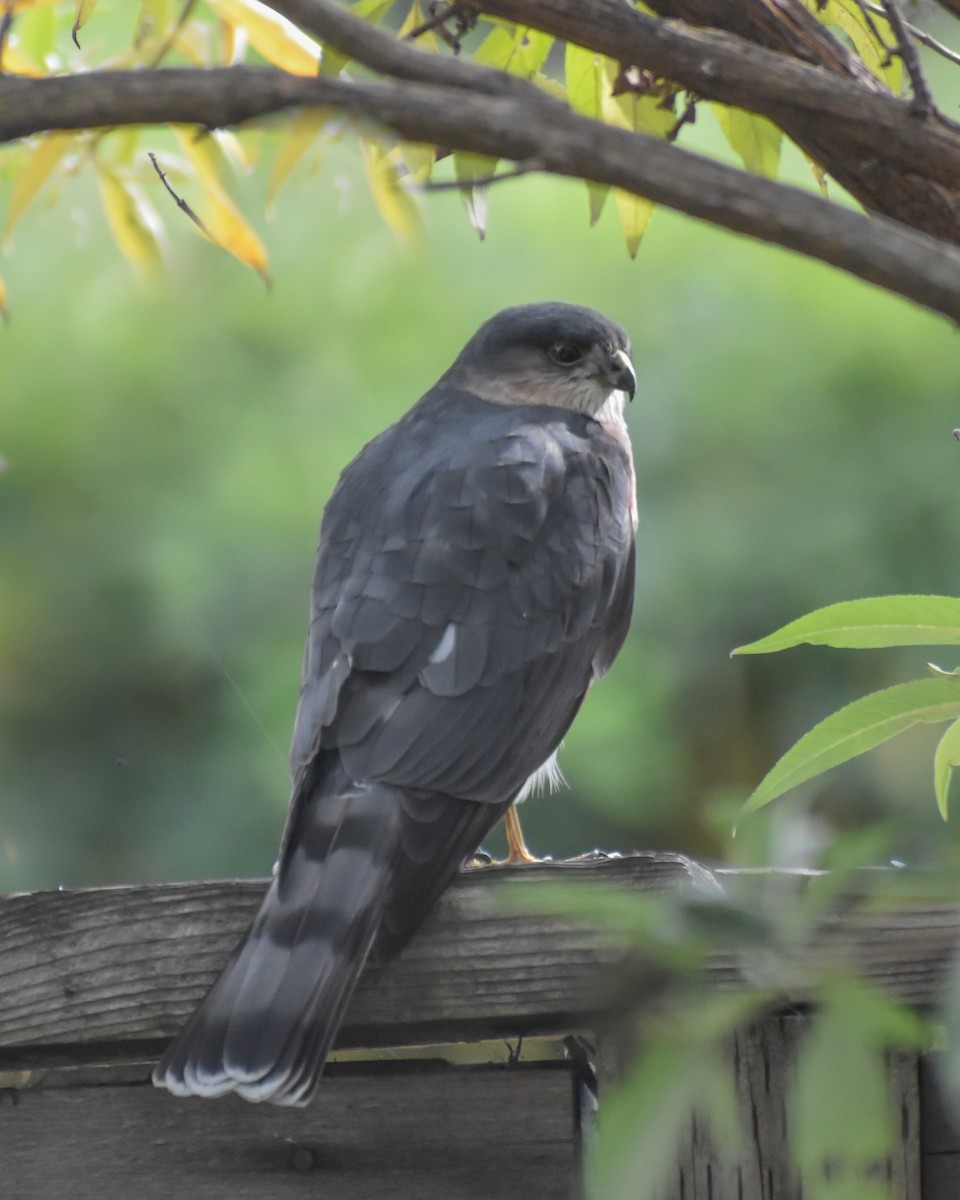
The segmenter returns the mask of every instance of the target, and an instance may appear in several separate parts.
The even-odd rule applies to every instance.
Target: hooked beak
[[[626,392],[631,402],[635,395],[637,379],[633,366],[629,357],[624,350],[618,349],[613,354],[610,363],[610,373],[609,380],[615,389]]]

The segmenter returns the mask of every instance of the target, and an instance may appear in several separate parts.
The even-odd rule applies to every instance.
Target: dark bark
[[[936,116],[920,118],[910,103],[895,97],[795,0],[652,0],[669,21],[643,14],[616,0],[485,0],[484,12],[525,23],[668,79],[699,95],[769,116],[868,208],[896,220],[865,216],[795,188],[746,174],[657,140],[583,119],[530,83],[448,55],[429,54],[355,18],[336,0],[273,0],[273,8],[377,76],[311,78],[254,67],[90,73],[41,79],[0,76],[0,142],[52,129],[177,122],[222,128],[296,106],[319,105],[374,119],[402,138],[511,160],[523,167],[617,186],[729,229],[807,254],[960,321],[960,135]],[[692,20],[730,27],[726,31],[694,27]]]

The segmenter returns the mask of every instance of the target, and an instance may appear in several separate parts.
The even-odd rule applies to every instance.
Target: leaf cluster
[[[948,671],[929,665],[934,677],[904,683],[863,696],[821,721],[803,737],[776,763],[749,797],[743,813],[752,812],[791,789],[875,747],[918,724],[951,722],[939,743],[934,757],[934,790],[940,814],[947,819],[949,786],[954,768],[960,765],[960,670]],[[918,645],[960,645],[960,600],[952,597],[907,595],[870,598],[833,604],[801,617],[764,638],[736,649],[735,654],[771,653],[805,643],[843,648],[871,648]]]
[[[488,186],[519,171],[499,168],[501,156],[435,142],[414,142],[342,113],[336,105],[306,105],[283,115],[251,120],[235,135],[207,126],[177,126],[173,140],[154,132],[155,167],[144,148],[145,125],[131,121],[119,102],[110,126],[50,130],[0,150],[0,173],[14,180],[2,234],[5,245],[25,214],[45,197],[54,202],[68,179],[84,171],[96,175],[103,217],[119,250],[141,278],[156,279],[163,269],[169,221],[178,215],[161,189],[163,182],[210,240],[269,281],[268,251],[245,207],[243,178],[256,169],[268,172],[267,207],[271,208],[292,173],[301,163],[320,164],[327,144],[350,133],[361,142],[369,189],[384,219],[401,239],[417,236],[420,220],[417,192],[449,182],[443,163],[452,159],[452,182],[462,189],[471,221],[483,235]],[[14,80],[55,81],[94,72],[156,78],[158,90],[168,68],[187,67],[200,73],[265,63],[293,79],[353,81],[358,64],[342,37],[326,43],[303,30],[325,16],[306,5],[239,0],[142,0],[130,28],[115,14],[98,11],[95,0],[22,0],[13,7],[0,44],[0,70]],[[348,17],[368,28],[382,27],[397,46],[440,60],[461,52],[477,69],[476,88],[497,90],[496,78],[507,75],[596,123],[659,142],[673,143],[709,102],[732,152],[748,173],[776,178],[785,134],[779,125],[760,113],[717,100],[705,101],[689,87],[581,42],[520,21],[471,8],[466,21],[455,3],[432,17],[417,0],[355,0]],[[831,37],[839,34],[886,92],[899,96],[904,70],[889,23],[856,0],[833,0],[807,6]],[[636,254],[657,200],[637,187],[611,186],[586,171],[590,221],[597,221],[611,191],[630,255]],[[824,166],[808,154],[814,180],[826,195]],[[544,168],[535,152],[518,170]],[[0,280],[0,306],[8,310]]]

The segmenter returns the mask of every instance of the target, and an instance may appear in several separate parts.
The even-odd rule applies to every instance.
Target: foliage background
[[[612,210],[589,230],[583,185],[526,177],[491,191],[488,239],[479,242],[453,192],[424,198],[422,236],[399,241],[377,217],[355,150],[335,147],[314,177],[301,170],[265,227],[261,174],[243,182],[248,214],[263,229],[271,251],[274,291],[173,220],[166,288],[139,291],[103,227],[92,184],[78,178],[51,207],[33,206],[3,267],[14,309],[0,351],[0,889],[267,873],[273,860],[286,802],[285,751],[294,709],[314,544],[322,506],[342,465],[435,379],[479,322],[504,305],[554,297],[601,307],[629,328],[641,385],[630,415],[637,458],[641,517],[637,609],[630,641],[610,677],[590,696],[561,756],[571,792],[527,802],[527,838],[538,852],[566,856],[595,846],[678,848],[712,859],[728,852],[723,822],[780,752],[819,718],[865,690],[916,675],[924,650],[850,655],[807,648],[776,657],[730,661],[728,651],[821,604],[873,593],[956,592],[955,555],[960,519],[952,500],[960,467],[957,336],[946,323],[825,268],[658,211],[635,263],[629,260]],[[893,853],[920,861],[939,832],[929,775],[934,731],[920,730],[813,784],[798,801],[844,826],[885,814],[894,822]],[[708,115],[692,137],[724,154]],[[0,212],[9,200],[10,180],[0,178]]]

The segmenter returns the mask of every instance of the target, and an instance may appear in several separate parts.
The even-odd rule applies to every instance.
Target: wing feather
[[[521,409],[489,404],[439,386],[346,469],[325,514],[314,591],[314,606],[291,762],[295,774],[320,750],[337,749],[350,777],[498,804],[508,800],[557,747],[593,678],[608,665],[625,636],[632,586],[631,466],[622,446],[589,417],[558,409]]]

